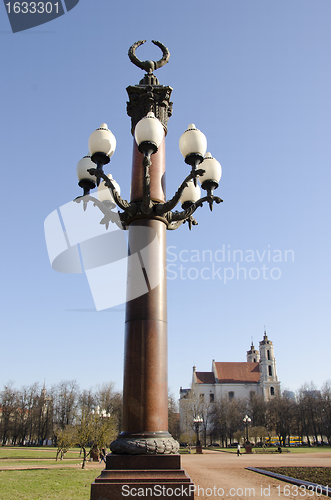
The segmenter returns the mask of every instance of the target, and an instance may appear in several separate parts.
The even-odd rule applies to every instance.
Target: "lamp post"
[[[250,444],[249,443],[248,434],[248,425],[251,421],[250,416],[249,418],[247,414],[246,415],[243,420],[244,424],[245,422],[246,430],[246,445]]]
[[[199,435],[199,431],[200,425],[203,421],[202,417],[200,416],[196,416],[198,417],[195,417],[193,421],[194,421],[196,432],[197,437],[196,448],[196,453],[202,454],[202,448],[200,442]]]
[[[214,203],[223,202],[212,193],[217,188],[221,175],[221,165],[207,151],[207,139],[192,123],[181,137],[179,143],[181,153],[191,169],[173,197],[167,201],[165,195],[165,140],[168,118],[172,115],[171,88],[160,85],[153,72],[168,62],[171,53],[161,42],[153,41],[162,51],[163,57],[158,61],[140,61],[135,54],[136,49],[145,41],[138,41],[129,50],[130,61],[147,72],[139,84],[127,88],[128,95],[127,112],[131,119],[134,138],[131,189],[131,200],[127,201],[121,198],[118,183],[103,171],[116,149],[116,139],[104,122],[89,138],[89,154],[78,163],[77,170],[79,185],[83,190],[83,196],[76,198],[76,202],[83,202],[84,210],[90,201],[97,205],[104,216],[101,223],[108,227],[112,222],[129,232],[129,257],[139,253],[140,272],[146,280],[147,288],[146,293],[137,297],[135,291],[138,272],[135,259],[128,259],[127,301],[126,305],[123,401],[123,430],[110,447],[112,453],[107,456],[106,468],[92,485],[91,500],[121,497],[121,485],[129,483],[133,486],[142,483],[146,484],[187,485],[192,484],[180,466],[179,445],[168,432],[167,339],[166,270],[166,230],[174,230],[186,222],[190,228],[197,223],[192,214],[207,201],[212,211]],[[91,195],[90,190],[98,186],[98,198]],[[207,195],[201,197],[198,179]],[[179,202],[183,210],[173,210]],[[121,211],[116,213],[111,210],[117,206]],[[189,496],[194,497],[191,490]]]

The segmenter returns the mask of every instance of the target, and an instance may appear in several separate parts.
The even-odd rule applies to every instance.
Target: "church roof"
[[[195,372],[196,378],[198,384],[233,383],[258,383],[260,379],[260,374],[259,363],[253,362],[215,362],[216,376],[218,380],[215,380],[214,372]]]
[[[213,372],[194,372],[196,373],[197,383],[208,384],[215,384],[215,378]]]
[[[218,381],[218,383],[255,383],[259,382],[260,376],[259,363],[249,362],[215,362],[216,373]]]

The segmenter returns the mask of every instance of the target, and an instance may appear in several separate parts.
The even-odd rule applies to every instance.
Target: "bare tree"
[[[34,411],[36,403],[36,399],[39,393],[39,385],[36,383],[26,387],[24,385],[19,393],[20,420],[20,441],[22,445],[26,442],[31,443],[34,436]]]
[[[322,388],[322,420],[323,432],[327,439],[329,445],[331,445],[331,381],[327,381]]]
[[[264,399],[262,395],[253,394],[250,398],[248,402],[248,412],[250,413],[250,417],[252,421],[252,426],[260,426],[265,427],[267,423],[267,403]]]
[[[76,419],[78,402],[79,396],[79,389],[78,385],[76,381],[62,381],[53,388],[53,401],[54,417],[56,426],[61,429],[65,429],[66,426],[74,424]]]
[[[41,445],[47,440],[51,437],[53,437],[53,397],[47,394],[45,386],[44,386],[40,394],[35,398],[34,411],[34,417],[35,429],[36,441]]]
[[[222,447],[226,446],[227,442],[227,408],[228,398],[221,398],[215,402],[212,413],[211,418],[212,432],[212,436],[214,436],[214,439],[220,440]]]
[[[198,416],[202,419],[201,426],[201,430],[204,440],[204,446],[206,446],[208,430],[209,432],[211,429],[211,420],[214,406],[214,402],[205,401],[204,394],[196,394],[191,388],[186,397],[181,400],[181,417],[180,428],[181,434],[190,434],[192,430],[196,432],[196,425],[194,421]]]
[[[168,429],[170,433],[174,438],[174,439],[179,440],[180,438],[180,422],[177,402],[172,394],[168,394]]]
[[[322,406],[322,399],[320,391],[316,389],[313,383],[309,384],[306,384],[301,387],[299,391],[299,401],[300,417],[302,424],[302,434],[306,436],[308,445],[311,445],[310,436],[314,436],[315,443],[318,443],[318,432],[321,425],[320,418],[321,420]]]
[[[105,410],[102,412],[83,412],[80,417],[79,423],[77,423],[75,427],[77,438],[77,442],[83,451],[83,460],[82,467],[84,470],[88,455],[93,452],[97,454],[102,447],[106,448],[116,436],[116,425],[115,418],[109,414],[105,414]],[[90,447],[90,451],[86,452],[88,447]]]
[[[114,389],[114,383],[110,382],[109,383],[105,383],[98,387],[96,393],[95,398],[96,402],[99,407],[104,409],[105,412],[111,414],[114,420],[116,428],[118,435],[122,430],[122,415],[123,401],[122,394]]]
[[[12,427],[12,419],[16,410],[17,398],[18,397],[17,392],[13,387],[13,383],[9,382],[0,393],[0,403],[2,411],[1,421],[2,447],[6,444],[8,439],[11,437]]]
[[[90,389],[88,390],[84,390],[79,394],[78,401],[78,406],[82,412],[83,407],[87,412],[92,410],[96,405],[97,407],[97,400],[95,396],[95,392]]]
[[[227,436],[229,439],[231,445],[234,435],[235,431],[244,429],[243,419],[247,411],[247,399],[229,399],[226,403],[226,412],[227,432]]]
[[[74,426],[68,426],[64,429],[59,429],[57,432],[57,445],[56,462],[60,454],[60,460],[64,460],[63,459],[68,449],[74,446],[78,441],[76,429]]]
[[[279,438],[279,442],[284,446],[286,446],[287,441],[289,445],[292,428],[293,429],[295,426],[295,401],[291,399],[285,395],[278,395],[273,398],[268,404],[269,416],[269,424],[270,428],[274,430]]]

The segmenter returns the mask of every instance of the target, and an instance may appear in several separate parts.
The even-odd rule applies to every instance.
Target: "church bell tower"
[[[251,347],[249,351],[247,351],[247,362],[251,362],[258,363],[260,359],[260,355],[259,351],[255,349],[253,342],[253,340],[252,339]]]
[[[275,396],[280,394],[280,383],[278,380],[276,368],[276,360],[275,360],[273,343],[268,338],[265,330],[264,332],[263,340],[259,342],[260,358],[260,381],[262,389],[262,393],[265,400],[267,401],[271,399]]]

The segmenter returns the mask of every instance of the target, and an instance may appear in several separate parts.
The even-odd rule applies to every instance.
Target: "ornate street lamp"
[[[199,437],[199,430],[200,426],[203,421],[203,418],[199,415],[193,419],[195,426],[197,438],[196,447],[196,453],[202,453],[202,450]]]
[[[116,139],[105,123],[92,133],[89,139],[89,154],[78,163],[77,170],[79,185],[83,190],[83,196],[76,198],[76,202],[82,202],[85,210],[88,202],[93,202],[103,214],[101,222],[107,229],[112,222],[129,231],[129,256],[143,249],[148,249],[142,268],[149,292],[138,297],[133,292],[136,286],[132,258],[128,263],[125,346],[123,402],[123,431],[110,446],[112,453],[107,456],[106,468],[92,485],[91,499],[109,499],[121,495],[121,485],[129,483],[133,487],[142,481],[145,485],[165,484],[168,488],[183,485],[187,487],[192,483],[180,466],[179,445],[168,432],[167,338],[166,277],[166,230],[175,230],[183,223],[188,223],[189,229],[197,223],[192,214],[207,201],[212,211],[214,201],[218,205],[222,200],[212,194],[219,183],[222,171],[219,162],[207,152],[207,139],[192,123],[181,137],[179,142],[180,150],[191,170],[171,199],[167,201],[165,195],[165,140],[168,118],[172,115],[171,88],[160,85],[153,72],[168,62],[171,53],[161,42],[153,41],[163,52],[163,57],[158,61],[139,61],[134,51],[145,41],[139,41],[130,47],[129,56],[134,64],[147,72],[138,85],[128,87],[127,111],[132,121],[134,144],[130,202],[121,198],[118,183],[103,171],[116,149]],[[160,278],[157,286],[150,286],[149,273],[152,268],[153,276]],[[151,245],[152,235],[157,235],[158,245]],[[198,181],[207,193],[201,198]],[[98,199],[89,193],[98,186]],[[116,205],[119,209],[118,214],[112,210]],[[179,202],[182,210],[174,210]],[[193,491],[188,496],[193,497]]]
[[[155,201],[151,197],[151,189],[150,168],[152,164],[151,156],[157,152],[164,138],[164,127],[151,111],[135,125],[134,135],[138,149],[144,156],[142,161],[143,171],[143,195],[142,200],[129,202],[121,198],[119,186],[110,174],[106,175],[103,170],[104,165],[108,164],[116,146],[116,139],[105,123],[92,133],[89,139],[89,148],[91,153],[80,160],[77,166],[78,185],[83,188],[83,196],[76,198],[77,202],[83,201],[85,209],[87,201],[92,201],[98,206],[105,216],[102,221],[108,228],[109,222],[115,222],[119,217],[110,210],[116,206],[124,211],[118,213],[123,229],[127,229],[131,222],[138,217],[147,215],[151,218],[162,218],[168,229],[176,229],[184,222],[188,222],[190,228],[197,223],[192,214],[207,201],[212,211],[214,200],[217,204],[223,201],[213,195],[214,189],[218,187],[222,172],[220,163],[212,157],[210,153],[206,153],[207,141],[203,133],[196,128],[194,124],[190,124],[188,129],[180,136],[179,147],[186,161],[192,168],[190,173],[185,179],[172,199],[166,202]],[[99,200],[90,195],[90,190],[100,185],[100,179],[103,179],[102,190],[98,191]],[[201,187],[208,192],[205,197],[200,198],[200,189],[197,185],[197,178],[201,181]],[[184,211],[171,212],[180,201]],[[200,165],[200,169],[196,168]]]
[[[248,425],[251,421],[251,419],[246,413],[246,415],[243,420],[244,423],[246,427],[246,444],[250,443],[249,442],[248,435]]]

